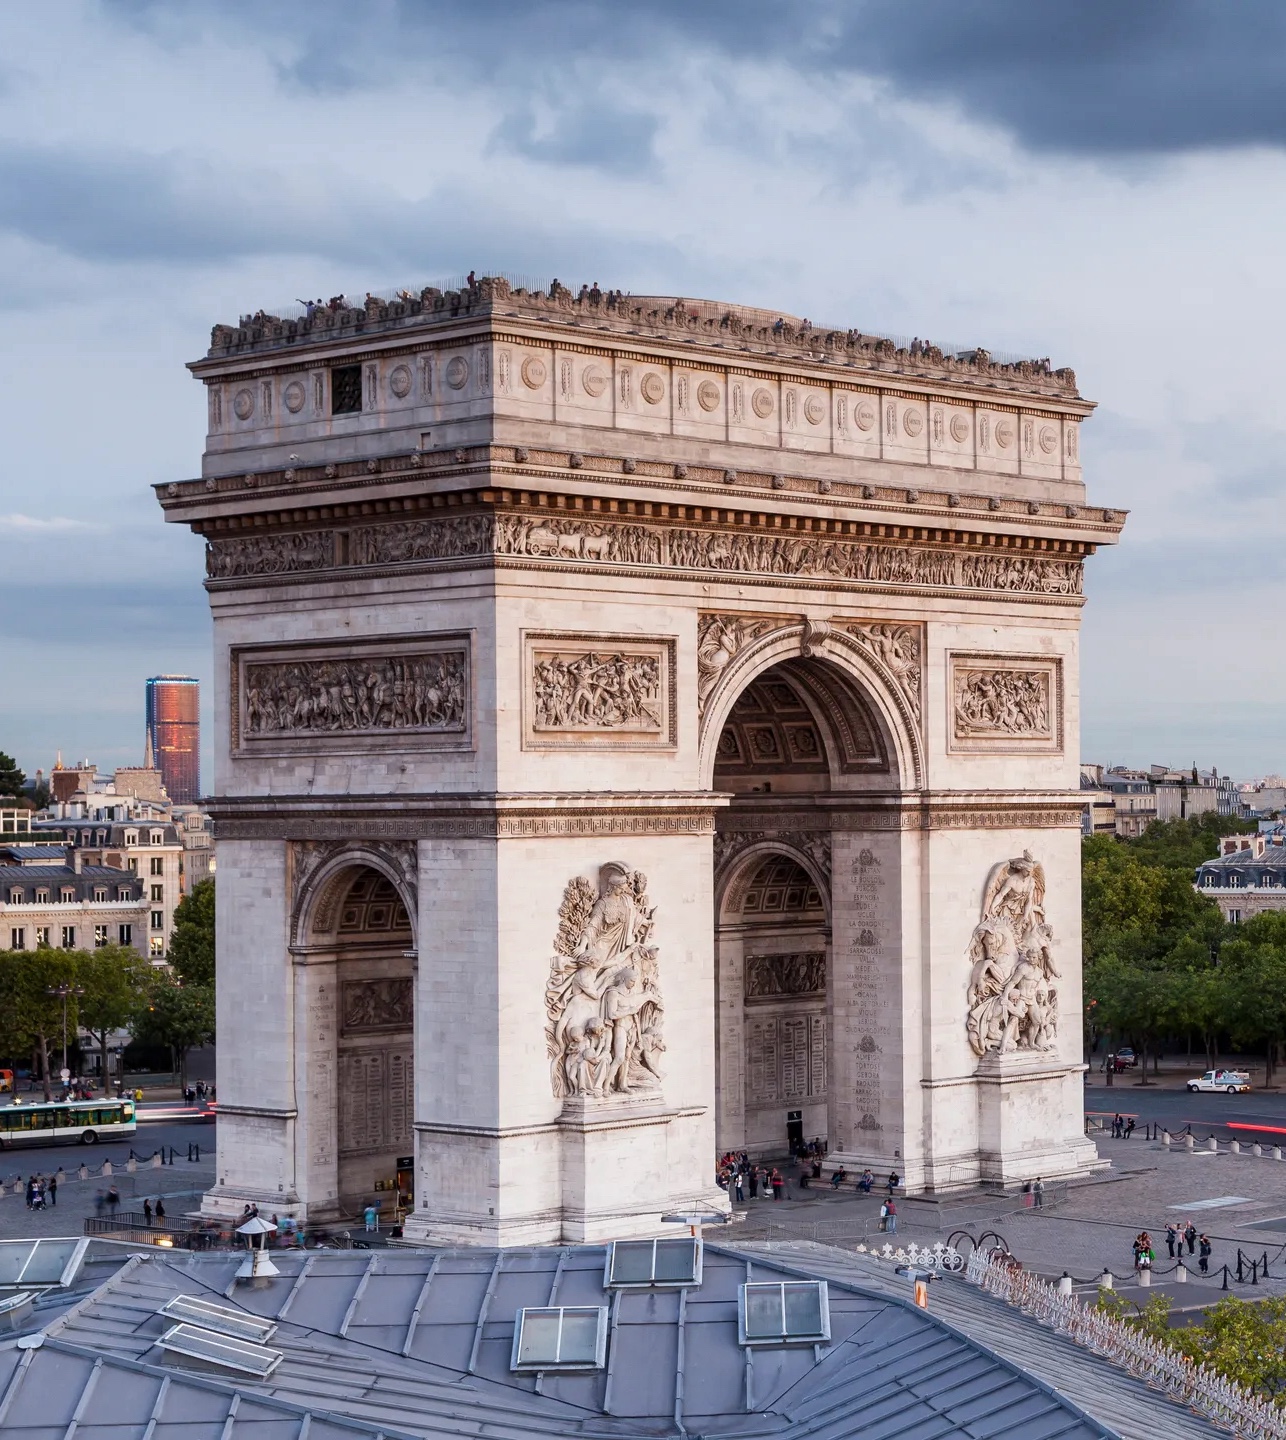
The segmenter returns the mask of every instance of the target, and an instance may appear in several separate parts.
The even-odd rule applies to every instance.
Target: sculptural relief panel
[[[664,1005],[659,983],[657,947],[651,943],[655,910],[648,896],[646,876],[622,863],[610,861],[600,867],[596,885],[584,876],[575,876],[565,888],[545,992],[547,1052],[551,1063],[551,1088],[556,1099],[621,1101],[661,1095]]]
[[[1059,753],[1063,747],[1063,695],[1061,658],[996,655],[952,654],[949,658],[950,677],[948,731],[950,748],[957,753]]]
[[[471,687],[468,637],[458,635],[373,641],[360,645],[312,641],[295,646],[236,647],[231,655],[232,750],[244,755],[330,752],[354,743],[362,749],[417,746],[465,748],[470,744]]]
[[[675,669],[675,639],[601,634],[523,633],[523,746],[528,749],[670,749],[676,744]]]

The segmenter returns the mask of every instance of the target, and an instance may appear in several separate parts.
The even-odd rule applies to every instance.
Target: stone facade
[[[922,353],[701,302],[532,297],[487,280],[439,305],[435,296],[300,322],[216,328],[211,354],[191,367],[209,391],[210,433],[201,477],[157,487],[167,518],[203,533],[215,624],[221,1137],[213,1211],[254,1200],[318,1217],[351,1210],[414,1154],[413,1237],[509,1244],[651,1232],[665,1210],[727,1202],[710,1181],[717,1148],[781,1151],[790,1133],[822,1134],[852,1164],[899,1169],[914,1190],[1075,1172],[1097,1162],[1081,1126],[1077,635],[1085,558],[1116,538],[1124,516],[1086,504],[1076,435],[1090,408],[1068,372]],[[982,925],[1008,926],[1004,967],[977,971]],[[359,1035],[346,1032],[347,996],[361,993],[365,1012],[403,1017]],[[970,1039],[971,998],[987,1008],[981,1056]],[[1041,871],[1040,904],[1013,877]]]

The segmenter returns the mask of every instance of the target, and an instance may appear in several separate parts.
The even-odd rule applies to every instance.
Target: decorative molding
[[[310,641],[287,645],[233,647],[230,657],[231,746],[234,754],[296,753],[359,743],[364,746],[427,744],[458,748],[469,743],[471,705],[468,636],[452,634],[414,638],[401,637],[357,642]]]
[[[794,997],[822,995],[827,987],[826,951],[807,951],[781,954],[747,955],[744,962],[744,998],[748,1002]]]
[[[984,888],[980,920],[973,930],[968,955],[972,967],[968,983],[966,1029],[971,1049],[982,1058],[993,1052],[1001,1056],[1013,1050],[1050,1051],[1057,1047],[1058,990],[1052,983],[1060,974],[1052,959],[1054,935],[1045,915],[1045,872],[1028,850],[1020,856],[993,866]]]
[[[948,656],[949,692],[948,738],[951,751],[964,753],[1059,753],[1063,748],[1063,664],[1062,657],[952,653]]]
[[[271,817],[224,815],[216,821],[217,838],[231,840],[289,840],[299,844],[317,844],[336,851],[357,843],[377,846],[391,842],[424,839],[468,839],[491,840],[584,837],[597,838],[678,835],[687,836],[713,836],[716,800],[711,805],[668,812],[647,809],[608,811],[575,808],[521,813],[460,814],[441,816],[424,815],[390,819],[371,814],[347,816],[297,816],[285,811]]]
[[[206,553],[206,572],[209,579],[222,580],[324,570],[336,566],[336,535],[328,529],[226,538],[215,538],[208,543]]]
[[[663,1035],[664,1005],[659,986],[657,946],[649,944],[655,922],[645,875],[617,861],[601,865],[596,886],[582,876],[573,877],[565,889],[545,993],[547,1052],[551,1062],[551,1084],[555,1098],[569,1100],[619,1100],[660,1095],[660,1056],[665,1050]]]
[[[677,744],[676,669],[676,640],[670,637],[550,632],[523,632],[523,747],[529,749],[569,749],[600,748],[623,750],[672,748]]]

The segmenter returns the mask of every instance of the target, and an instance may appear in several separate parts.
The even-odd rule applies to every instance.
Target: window
[[[164,915],[162,911],[156,910],[152,910],[150,917],[150,928],[154,930],[164,929]]]
[[[108,899],[108,890],[106,886],[97,886],[94,890],[94,901],[100,903],[105,903]]]
[[[118,887],[117,896],[118,901],[127,902],[131,900],[132,896],[129,887],[125,886]]]
[[[19,888],[11,888],[9,892],[9,904],[21,904],[23,901],[23,890]]]
[[[155,877],[163,876],[164,870],[164,861],[163,857],[152,857],[150,861],[150,874]]]
[[[138,870],[138,857],[130,857],[128,860],[128,869],[132,872],[136,874]]]
[[[26,934],[24,928],[13,928],[10,932],[10,950],[22,951],[26,949]]]
[[[50,893],[47,888],[38,888],[36,891],[36,904],[49,904]]]
[[[153,845],[160,845],[164,843],[164,839],[163,832],[159,831],[152,831],[150,834],[150,843]]]
[[[76,949],[76,928],[73,926],[64,926],[61,928],[62,944],[62,948],[66,950]]]
[[[158,936],[151,937],[149,945],[149,954],[154,957],[159,957],[164,955],[164,943],[162,938]]]
[[[361,365],[334,367],[331,371],[332,414],[353,413],[360,412],[362,401]]]
[[[1228,922],[1235,925],[1241,923],[1242,913],[1240,909],[1230,909],[1228,912]]]
[[[104,948],[109,944],[108,931],[108,925],[96,925],[94,928],[94,940],[95,948]]]
[[[75,903],[76,896],[74,887],[67,887],[65,886],[60,888],[60,899],[62,904]]]
[[[152,903],[163,903],[164,899],[164,886],[155,884],[150,887],[150,898]]]
[[[51,945],[51,927],[47,926],[40,926],[35,928],[35,938],[37,947]]]
[[[139,842],[138,832],[132,831],[126,831],[124,844],[128,847],[136,846]]]
[[[513,1371],[532,1371],[552,1369],[601,1369],[605,1360],[607,1321],[607,1307],[550,1307],[546,1308],[525,1308],[517,1312],[511,1366]]]
[[[699,1239],[684,1238],[614,1242],[609,1248],[604,1287],[639,1287],[700,1285],[702,1269],[702,1248]]]
[[[123,946],[132,946],[132,925],[128,924],[120,924],[118,927],[118,943]]]
[[[748,1283],[740,1287],[739,1298],[740,1343],[746,1345],[790,1342],[817,1343],[830,1340],[827,1284],[823,1281]]]

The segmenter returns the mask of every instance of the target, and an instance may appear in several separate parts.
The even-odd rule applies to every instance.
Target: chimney
[[[67,865],[78,875],[82,873],[83,867],[83,859],[79,848],[73,844],[69,844],[66,848],[67,853],[66,860]]]

